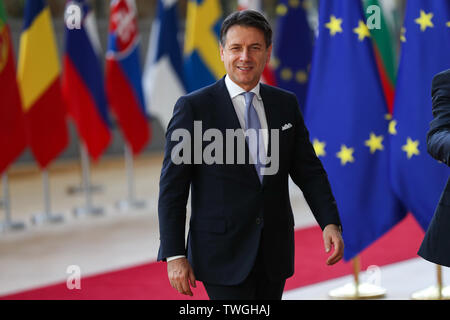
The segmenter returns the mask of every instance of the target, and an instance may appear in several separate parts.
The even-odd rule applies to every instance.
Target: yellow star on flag
[[[450,21],[445,24],[447,25],[445,26],[450,27]]]
[[[358,27],[354,28],[353,31],[354,33],[358,35],[358,39],[359,41],[363,41],[365,38],[366,37],[370,38],[370,33],[368,28],[366,24],[361,20],[359,20],[359,24]]]
[[[326,154],[325,149],[326,144],[325,142],[321,142],[317,139],[314,139],[313,141],[313,145],[315,152],[318,157],[327,155]]]
[[[400,40],[402,42],[406,42],[406,28],[402,27],[401,29]]]
[[[396,120],[392,120],[389,122],[388,129],[389,134],[394,135],[398,134],[397,133],[396,127],[397,123],[397,121]]]
[[[382,135],[378,136],[377,137],[374,133],[370,133],[370,139],[365,141],[365,145],[369,147],[372,154],[376,152],[377,150],[381,150],[380,151],[384,149],[382,142],[384,138]]]
[[[433,13],[426,13],[422,10],[420,10],[420,17],[416,19],[415,20],[416,23],[420,25],[420,28],[422,32],[426,30],[427,27],[434,27],[434,25],[432,21],[433,15]]]
[[[347,148],[344,144],[343,146],[342,144],[341,149],[337,154],[337,156],[341,161],[341,165],[346,165],[347,162],[354,162],[353,151],[354,153],[354,148]]]
[[[408,159],[409,159],[414,155],[419,155],[420,153],[418,149],[419,141],[417,140],[413,141],[410,137],[407,138],[407,142],[406,144],[402,146],[402,150],[406,152],[407,154]]]
[[[343,31],[341,26],[342,22],[342,19],[338,19],[333,15],[330,16],[330,21],[324,25],[330,30],[330,35],[333,36],[337,33],[339,32],[342,33]]]

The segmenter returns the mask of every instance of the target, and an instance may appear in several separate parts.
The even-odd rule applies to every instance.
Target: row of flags
[[[344,260],[350,260],[383,235],[411,212],[425,231],[449,173],[447,167],[431,159],[426,150],[426,133],[432,117],[430,87],[433,75],[450,67],[450,3],[445,0],[408,0],[401,37],[401,58],[397,69],[395,37],[383,12],[377,16],[380,28],[367,28],[371,6],[379,7],[386,2],[381,0],[346,1],[320,0],[318,34],[315,41],[305,14],[313,4],[308,0],[280,0],[276,6],[277,25],[271,64],[264,70],[263,81],[296,92],[315,150],[325,167],[340,210],[344,231],[343,235],[346,246]],[[4,171],[28,143],[37,157],[41,154],[32,148],[41,148],[44,155],[37,160],[43,168],[62,150],[67,138],[64,119],[56,124],[66,107],[92,158],[97,159],[109,144],[111,120],[107,114],[110,107],[134,153],[138,153],[151,137],[151,129],[146,124],[146,104],[165,128],[171,116],[173,107],[179,96],[209,84],[226,74],[219,55],[219,31],[223,16],[219,0],[188,0],[184,47],[180,47],[177,0],[158,0],[158,15],[154,21],[143,75],[140,69],[135,5],[133,0],[112,0],[105,77],[101,70],[99,42],[92,13],[83,1],[77,1],[83,9],[82,30],[66,30],[66,45],[63,59],[61,95],[56,88],[60,74],[48,9],[42,0],[27,1],[24,31],[19,52],[18,87],[13,86],[15,74],[9,31],[3,7],[0,0],[0,90],[2,101],[0,108],[0,148],[5,151],[0,158],[0,171]],[[238,0],[239,9],[262,9],[260,0]],[[42,33],[34,33],[48,23],[48,38],[42,39]],[[24,134],[26,130],[34,132],[35,147]],[[42,105],[55,109],[44,114]],[[38,65],[34,65],[39,57],[47,57]],[[56,135],[47,133],[57,129],[60,133]],[[44,42],[48,45],[33,49]]]
[[[113,113],[127,143],[135,155],[139,153],[151,139],[151,132],[143,93],[141,69],[139,55],[139,39],[137,25],[137,12],[134,0],[112,0],[110,6],[110,20],[106,58],[105,77],[101,61],[101,48],[93,13],[85,0],[67,2],[71,7],[75,4],[78,9],[69,14],[79,14],[79,27],[73,28],[66,23],[64,52],[61,67],[49,8],[45,0],[29,0],[25,2],[24,24],[20,39],[17,69],[16,72],[10,31],[7,22],[3,2],[0,0],[0,96],[2,100],[0,108],[0,147],[2,151],[0,158],[0,173],[4,172],[28,145],[41,169],[45,169],[67,146],[69,142],[67,116],[73,120],[83,143],[92,159],[97,160],[111,142],[111,122],[109,110]]]

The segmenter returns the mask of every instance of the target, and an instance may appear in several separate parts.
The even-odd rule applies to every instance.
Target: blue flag
[[[344,259],[349,261],[386,232],[404,217],[399,202],[390,188],[388,171],[389,159],[389,148],[387,136],[388,122],[385,118],[388,112],[376,66],[370,38],[370,33],[364,21],[362,6],[360,1],[321,1],[319,12],[319,34],[314,52],[305,113],[305,118],[316,153],[322,161],[328,175],[341,217],[345,247]]]
[[[226,72],[223,63],[220,58],[219,43],[219,37],[222,20],[222,8],[219,0],[189,0],[187,4],[187,11],[185,41],[184,46],[184,62],[187,91],[190,92],[213,83],[217,80],[224,76]]]
[[[152,25],[148,51],[143,76],[143,86],[147,104],[151,114],[156,116],[160,121],[165,130],[172,115],[173,107],[180,96],[186,94],[186,88],[184,80],[183,61],[181,48],[178,38],[179,29],[178,24],[178,1],[167,1],[159,0],[157,16]]]
[[[407,209],[411,211],[423,229],[426,230],[450,172],[447,166],[436,161],[427,153],[426,136],[432,116],[431,85],[433,76],[439,72],[450,68],[450,2],[446,0],[409,0],[407,4],[404,27],[402,31],[402,45],[393,118],[390,127],[390,131],[392,154],[392,184],[395,191],[402,200]]]
[[[276,9],[278,17],[276,33],[274,44],[274,53],[271,60],[271,67],[275,70],[276,84],[277,86],[295,93],[297,97],[301,110],[304,110],[306,99],[310,65],[312,56],[312,46],[313,34],[308,23],[305,10],[299,1],[298,3],[286,0],[281,0]]]

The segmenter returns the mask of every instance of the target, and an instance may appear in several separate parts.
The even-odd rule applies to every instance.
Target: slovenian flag
[[[49,8],[44,0],[27,0],[25,6],[24,25],[20,40],[17,76],[28,133],[30,147],[40,167],[44,168],[65,149],[68,143],[68,133],[66,119],[66,110],[62,99],[60,81],[60,65],[56,43],[52,25],[50,12]]]
[[[134,0],[112,0],[110,6],[110,15],[108,48],[106,56],[106,90],[109,103],[112,110],[117,120],[125,139],[130,146],[133,154],[137,154],[143,149],[150,139],[151,135],[150,127],[148,122],[142,87],[142,79],[139,55],[139,42],[137,22],[137,12]]]
[[[63,94],[69,113],[75,124],[79,134],[86,147],[88,152],[92,159],[97,160],[108,145],[111,139],[110,126],[102,68],[99,60],[101,51],[97,33],[95,19],[93,13],[87,5],[84,0],[80,1],[70,1],[67,5],[74,5],[78,6],[82,15],[82,22],[80,30],[76,28],[70,29],[66,27],[65,52],[63,60],[64,72],[63,70],[62,84]]]

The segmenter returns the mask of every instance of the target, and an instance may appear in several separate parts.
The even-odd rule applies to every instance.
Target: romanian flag
[[[3,6],[3,2],[0,0],[0,100],[1,98],[0,111],[0,174],[4,172],[7,168],[20,154],[26,146],[26,135],[20,97],[16,79],[15,61],[12,46],[9,26],[6,23],[6,14]]]
[[[143,149],[150,139],[151,135],[147,117],[144,97],[142,87],[142,80],[139,53],[139,41],[137,23],[137,12],[134,0],[112,0],[110,7],[110,17],[108,47],[106,58],[106,90],[108,99],[112,110],[115,115],[126,141],[131,147],[133,154],[137,154]]]
[[[65,149],[68,143],[68,134],[65,116],[66,111],[62,101],[60,82],[60,65],[51,20],[50,10],[44,0],[27,0],[25,6],[24,25],[20,40],[18,71],[17,75],[28,132],[30,147],[40,167],[44,168]]]
[[[66,28],[66,35],[65,52],[63,60],[64,69],[62,80],[62,85],[63,95],[70,115],[76,125],[78,132],[86,147],[88,152],[92,159],[97,160],[109,144],[111,137],[106,95],[104,85],[103,72],[100,60],[100,46],[96,29],[95,19],[93,13],[87,5],[84,0],[80,1],[70,1],[67,5],[78,5],[82,14],[82,22],[80,30],[75,28],[71,29]]]

